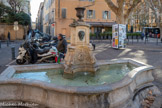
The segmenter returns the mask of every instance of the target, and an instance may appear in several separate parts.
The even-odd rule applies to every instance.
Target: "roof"
[[[87,23],[91,25],[91,26],[95,26],[106,27],[113,27],[111,26],[117,23],[115,22],[85,22]]]

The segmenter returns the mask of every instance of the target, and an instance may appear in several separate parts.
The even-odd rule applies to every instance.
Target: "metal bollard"
[[[157,43],[156,43],[158,46],[158,35],[156,33]]]
[[[0,41],[0,49],[1,47],[1,39]]]
[[[15,47],[13,47],[15,46],[11,47],[12,59],[13,61],[15,58]]]
[[[9,40],[7,40],[7,47],[9,47]]]

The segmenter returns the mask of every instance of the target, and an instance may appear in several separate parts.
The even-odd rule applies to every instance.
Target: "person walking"
[[[8,40],[10,43],[10,32],[8,32]]]
[[[142,31],[141,36],[142,41],[144,37],[144,33]]]

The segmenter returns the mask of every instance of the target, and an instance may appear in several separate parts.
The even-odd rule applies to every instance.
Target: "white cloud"
[[[35,22],[36,20],[37,15],[40,4],[40,3],[44,1],[45,0],[31,0],[31,12],[32,16],[30,17],[32,17],[32,21]]]

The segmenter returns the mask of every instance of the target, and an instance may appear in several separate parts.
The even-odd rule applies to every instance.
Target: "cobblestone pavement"
[[[7,43],[5,42],[1,42],[0,55],[0,73],[5,69],[8,67],[6,65],[12,62],[14,60],[12,60],[11,47],[15,46],[13,47],[15,47],[15,51],[16,55],[15,53],[16,57],[18,54],[18,49],[20,45],[22,42],[23,41],[19,41],[15,42],[11,42],[7,48]]]
[[[122,58],[128,58],[135,59],[142,62],[146,63],[150,65],[152,65],[156,68],[153,74],[155,78],[156,84],[158,84],[162,91],[162,43],[159,43],[157,46],[156,43],[152,42],[146,44],[142,42],[138,43],[130,44],[124,49],[117,50],[112,48],[111,47],[110,43],[107,41],[103,41],[105,42],[95,42],[96,44],[96,48],[95,53],[94,51],[97,60],[103,60],[107,59],[108,60]]]

